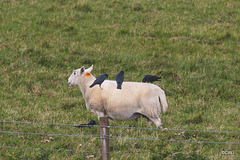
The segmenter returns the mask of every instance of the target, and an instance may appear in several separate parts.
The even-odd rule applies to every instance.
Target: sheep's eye
[[[76,75],[76,71],[74,71],[74,75]]]

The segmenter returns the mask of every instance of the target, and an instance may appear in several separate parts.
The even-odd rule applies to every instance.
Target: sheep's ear
[[[83,67],[85,66],[81,67],[80,72],[81,75],[85,70],[85,67]]]
[[[85,70],[85,71],[90,73],[92,71],[93,67],[93,64],[92,66]]]

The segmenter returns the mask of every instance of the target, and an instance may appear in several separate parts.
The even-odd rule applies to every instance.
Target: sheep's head
[[[93,64],[90,68],[87,69],[86,70],[84,66],[78,69],[73,71],[73,72],[68,79],[68,84],[71,86],[75,86],[81,83],[81,79],[82,80],[84,76],[91,76],[90,72],[91,72],[93,68]]]

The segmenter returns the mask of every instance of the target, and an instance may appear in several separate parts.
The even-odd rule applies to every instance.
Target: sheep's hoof
[[[165,128],[161,130],[164,132],[169,130],[167,129],[169,128]]]

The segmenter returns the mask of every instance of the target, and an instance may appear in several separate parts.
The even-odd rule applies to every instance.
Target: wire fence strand
[[[13,121],[0,121],[0,123],[12,123],[27,124],[31,124],[48,125],[65,126],[76,126],[76,124],[69,124],[53,123],[36,122],[29,122]],[[240,132],[232,131],[220,131],[204,130],[199,130],[183,129],[168,129],[168,131],[176,131],[187,132],[185,131],[194,132],[201,132],[218,133],[223,133],[236,134],[240,134]],[[157,128],[151,128],[139,127],[135,127],[119,126],[109,126],[93,125],[84,125],[87,127],[100,127],[115,128],[120,129],[118,128],[125,129],[131,129],[148,130],[160,130]]]
[[[115,141],[125,141],[125,139],[128,144],[128,148],[132,145],[131,142],[147,142],[151,144],[152,142],[156,142],[159,144],[168,143],[169,141],[172,146],[175,143],[183,143],[194,144],[192,143],[199,144],[200,151],[203,144],[204,145],[215,145],[215,151],[216,149],[216,145],[222,145],[235,146],[239,147],[240,142],[228,142],[204,141],[188,140],[176,139],[146,138],[127,137],[121,136],[104,135],[96,134],[90,134],[86,135],[78,134],[67,134],[49,133],[31,132],[16,131],[2,130],[0,134],[13,135],[13,142],[15,137],[19,134],[31,136],[32,135],[47,136],[72,137],[84,138],[84,144],[87,138],[94,138],[101,139],[101,137],[106,137],[112,140],[114,144],[113,149],[110,153],[113,155],[121,155],[144,156],[148,155],[155,156],[163,156],[155,153],[145,153],[142,151],[139,153],[132,153],[129,151],[125,152],[125,153],[117,150],[118,147],[115,146],[117,142]],[[0,122],[4,124],[10,123],[21,124],[42,125],[65,126],[74,127],[77,125],[73,124],[54,123],[34,122],[9,121],[0,121]],[[71,156],[72,152],[77,153],[84,153],[84,155],[89,153],[93,153],[100,154],[99,150],[90,151],[92,150],[79,150],[75,148],[74,149],[70,143],[70,149],[64,149],[44,148],[45,150],[57,152],[61,151],[68,152]],[[222,131],[202,130],[180,129],[168,129],[168,131],[192,132],[218,133],[229,134],[240,134],[240,132],[234,131]],[[43,146],[29,147],[31,146],[18,146],[12,143],[8,145],[4,143],[0,147],[0,149],[8,149],[37,150],[42,150]],[[149,130],[160,130],[156,128],[133,127],[119,126],[114,126],[92,125],[86,125],[86,127],[96,127],[100,128],[102,127],[116,129],[128,129]],[[240,159],[240,158],[235,151],[235,155],[228,155],[227,159]],[[207,158],[220,158],[215,155]],[[2,125],[2,129],[4,129],[4,125]],[[27,139],[30,140],[30,138]],[[71,142],[72,144],[72,139]]]
[[[136,138],[122,137],[114,136],[100,135],[72,135],[60,134],[44,133],[38,133],[22,132],[16,132],[4,131],[0,131],[0,133],[13,134],[18,134],[35,135],[40,135],[57,136],[74,137],[96,137],[100,138],[102,136],[109,137],[111,139],[120,139],[133,140],[150,141],[162,141],[163,139],[155,139],[140,138]],[[183,140],[174,140],[164,139],[164,140],[164,141],[173,142],[178,142],[195,143],[204,143],[221,144],[236,145],[240,144],[240,143],[234,142],[219,142],[203,141],[199,141]]]

